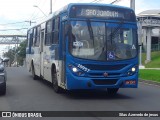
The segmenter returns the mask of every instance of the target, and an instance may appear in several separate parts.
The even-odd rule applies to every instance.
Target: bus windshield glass
[[[137,42],[136,27],[137,26],[123,23],[114,23],[98,22],[88,21],[90,20],[86,21],[71,21],[71,38],[69,42],[69,48],[70,52],[74,57],[91,60],[105,61],[122,60],[130,59],[136,57],[138,49],[137,46]]]

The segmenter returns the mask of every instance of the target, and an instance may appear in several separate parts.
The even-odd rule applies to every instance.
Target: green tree
[[[23,61],[25,60],[26,56],[26,51],[27,41],[26,40],[22,42],[17,49],[17,60],[19,64],[19,65],[23,65]]]
[[[15,62],[15,58],[17,58],[17,61],[16,61],[19,65],[23,65],[23,61],[25,60],[26,56],[26,52],[27,40],[26,40],[21,43],[20,44],[17,49],[15,48],[9,50],[8,52],[4,53],[4,55],[2,56],[7,57],[10,59],[10,67],[12,63]]]
[[[10,49],[9,51],[3,54],[3,57],[8,57],[9,59],[9,65],[10,67],[13,62],[15,57],[15,50],[14,49]]]

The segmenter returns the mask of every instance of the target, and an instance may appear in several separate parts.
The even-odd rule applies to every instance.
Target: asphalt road
[[[72,93],[65,92],[60,94],[56,94],[53,90],[50,83],[39,80],[33,80],[30,73],[23,67],[18,68],[7,68],[7,73],[8,77],[7,84],[7,92],[5,96],[0,96],[0,111],[160,111],[160,88],[159,86],[144,84],[146,83],[139,83],[139,88],[135,89],[136,88],[130,89],[120,89],[116,97],[111,97],[107,95],[106,91],[92,91],[70,92]],[[89,118],[81,117],[82,118],[75,118],[81,120],[85,119],[88,120],[96,119],[100,120],[104,119],[105,120],[109,118],[93,117]],[[140,118],[134,117],[133,120],[141,120],[152,119],[150,118]],[[65,118],[61,117],[53,119],[62,119],[66,120],[66,119],[70,120],[70,118]],[[124,120],[124,118],[117,118],[117,120]],[[47,120],[52,118],[42,118]],[[110,118],[111,120],[115,118]]]

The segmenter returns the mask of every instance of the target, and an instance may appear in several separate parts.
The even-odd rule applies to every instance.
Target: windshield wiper
[[[93,31],[90,20],[88,18],[87,22],[88,30],[89,30],[90,38],[91,39],[93,40],[93,47],[94,45],[94,38]]]

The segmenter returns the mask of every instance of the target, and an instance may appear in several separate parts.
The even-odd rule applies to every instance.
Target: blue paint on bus
[[[64,71],[62,76],[64,80],[58,80],[65,85],[65,88],[69,90],[76,89],[92,89],[115,88],[138,88],[138,47],[137,26],[135,14],[133,10],[129,8],[114,5],[98,4],[87,3],[85,4],[78,3],[74,3],[66,6],[62,9],[52,15],[44,22],[46,27],[48,22],[51,21],[52,25],[50,26],[55,26],[57,23],[58,31],[56,31],[55,27],[51,28],[53,32],[49,38],[50,43],[44,46],[49,46],[49,53],[45,57],[48,61],[51,60],[48,65],[51,68],[49,65],[57,65],[56,68],[60,71]],[[58,38],[58,42],[54,43],[55,37],[58,33],[57,41]],[[45,34],[45,42],[48,36],[49,32]],[[61,62],[64,63],[60,69],[59,63]],[[27,50],[32,48],[29,43]],[[55,20],[59,17],[58,22]],[[36,28],[35,26],[30,29]],[[57,63],[55,62],[60,61]]]

